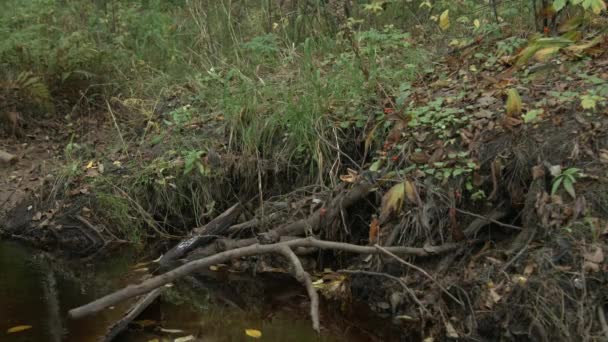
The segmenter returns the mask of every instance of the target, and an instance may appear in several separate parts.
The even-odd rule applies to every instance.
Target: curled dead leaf
[[[379,233],[380,229],[380,225],[379,220],[375,217],[373,217],[369,227],[369,241],[370,245],[372,245],[378,242]]]
[[[585,260],[589,261],[590,262],[598,264],[603,262],[604,260],[604,256],[603,249],[599,246],[594,246],[591,250],[587,251],[584,255]]]
[[[516,89],[512,88],[507,91],[506,113],[509,117],[513,117],[521,115],[522,110],[522,101],[520,95]]]
[[[402,208],[405,195],[405,182],[402,182],[395,185],[383,196],[382,201],[380,218],[380,222],[386,222],[390,217],[392,215],[399,212]]]

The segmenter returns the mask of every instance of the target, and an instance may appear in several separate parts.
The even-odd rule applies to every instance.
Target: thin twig
[[[505,272],[509,266],[515,262],[527,249],[534,238],[536,234],[536,229],[535,229],[530,236],[530,237],[526,243],[514,257],[510,260],[501,268],[501,272]]]
[[[456,208],[456,211],[463,214],[475,217],[486,220],[500,226],[517,230],[523,230],[523,227],[521,227],[509,224],[504,223],[491,218],[487,217],[477,214],[460,209]]]
[[[412,299],[420,308],[423,311],[428,315],[431,316],[430,312],[419,300],[412,289],[408,287],[404,280],[386,273],[377,272],[360,270],[339,270],[338,273],[360,274],[385,277],[393,280],[399,283],[410,296]]]
[[[389,256],[393,258],[399,262],[421,273],[437,285],[443,292],[460,305],[464,307],[464,304],[458,299],[454,296],[444,287],[432,276],[427,272],[423,269],[404,260],[387,249],[377,244],[373,246],[384,254]]]
[[[91,230],[95,232],[99,239],[103,242],[105,242],[105,239],[95,226],[82,216],[80,215],[75,215],[74,217],[84,225],[87,227]]]

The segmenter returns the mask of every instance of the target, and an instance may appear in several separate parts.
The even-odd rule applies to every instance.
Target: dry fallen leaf
[[[187,335],[189,336],[180,337],[175,339],[174,342],[183,342],[194,341],[195,339],[196,338],[192,335]]]
[[[405,189],[405,194],[407,199],[412,203],[416,204],[417,202],[416,190],[411,182],[407,180],[406,179],[404,183]]]
[[[602,248],[599,246],[594,246],[591,250],[587,251],[584,255],[585,260],[589,261],[590,262],[598,264],[603,262],[604,260],[604,256]]]
[[[373,217],[369,227],[369,241],[370,245],[372,245],[379,242],[378,241],[380,228],[379,220],[375,217]]]
[[[348,168],[347,171],[347,175],[340,175],[340,180],[344,181],[342,182],[353,183],[357,181],[359,177],[358,172],[352,169]]]
[[[402,182],[395,185],[383,196],[382,201],[380,218],[380,222],[386,222],[392,214],[399,212],[401,209],[405,195],[405,184],[406,183]]]
[[[449,321],[446,321],[445,324],[446,332],[446,336],[450,338],[459,338],[459,335],[453,326]]]

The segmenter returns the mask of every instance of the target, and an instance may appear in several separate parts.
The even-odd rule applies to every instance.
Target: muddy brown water
[[[133,281],[135,258],[129,253],[91,264],[69,266],[17,243],[0,241],[0,341],[17,342],[72,341],[76,342],[99,341],[104,335],[111,324],[120,318],[129,303],[106,310],[98,314],[75,321],[67,318],[67,310],[91,301]],[[250,310],[224,304],[220,301],[209,300],[203,308],[173,301],[163,300],[153,306],[139,318],[135,325],[115,341],[173,341],[177,338],[192,335],[197,337],[196,341],[365,341],[371,339],[358,333],[352,334],[354,325],[348,326],[326,314],[322,314],[325,327],[320,337],[315,334],[307,317],[306,299],[298,295],[300,302],[291,308],[284,306],[285,299],[273,308],[261,310]],[[279,297],[289,297],[288,285],[276,284],[268,289]],[[255,329],[262,332],[262,339],[254,339],[245,335],[245,329]],[[236,300],[238,293],[224,290],[224,301]],[[9,329],[24,325],[32,327],[24,331],[9,333]],[[159,332],[160,327],[172,332]]]

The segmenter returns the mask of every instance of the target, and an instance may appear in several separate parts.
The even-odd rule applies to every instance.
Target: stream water
[[[13,242],[0,241],[0,341],[19,342],[97,341],[104,336],[109,326],[121,317],[129,303],[106,310],[98,314],[75,321],[67,318],[67,311],[133,282],[136,261],[134,255],[128,253],[94,264],[67,264]],[[289,283],[267,287],[265,291],[278,299],[268,308],[243,309],[238,303],[243,294],[218,282],[215,287],[218,291],[213,291],[213,285],[206,289],[202,305],[193,306],[187,299],[163,300],[149,308],[127,332],[119,337],[116,341],[171,341],[184,336],[195,336],[197,341],[250,341],[255,340],[245,334],[245,329],[256,329],[262,333],[262,341],[360,341],[369,339],[360,335],[343,332],[353,330],[325,314],[325,321],[333,326],[318,337],[312,329],[307,315],[306,298],[289,289]],[[27,326],[25,330],[9,333],[9,329]],[[287,302],[296,304],[290,307],[283,304]],[[212,298],[219,297],[219,301]]]

